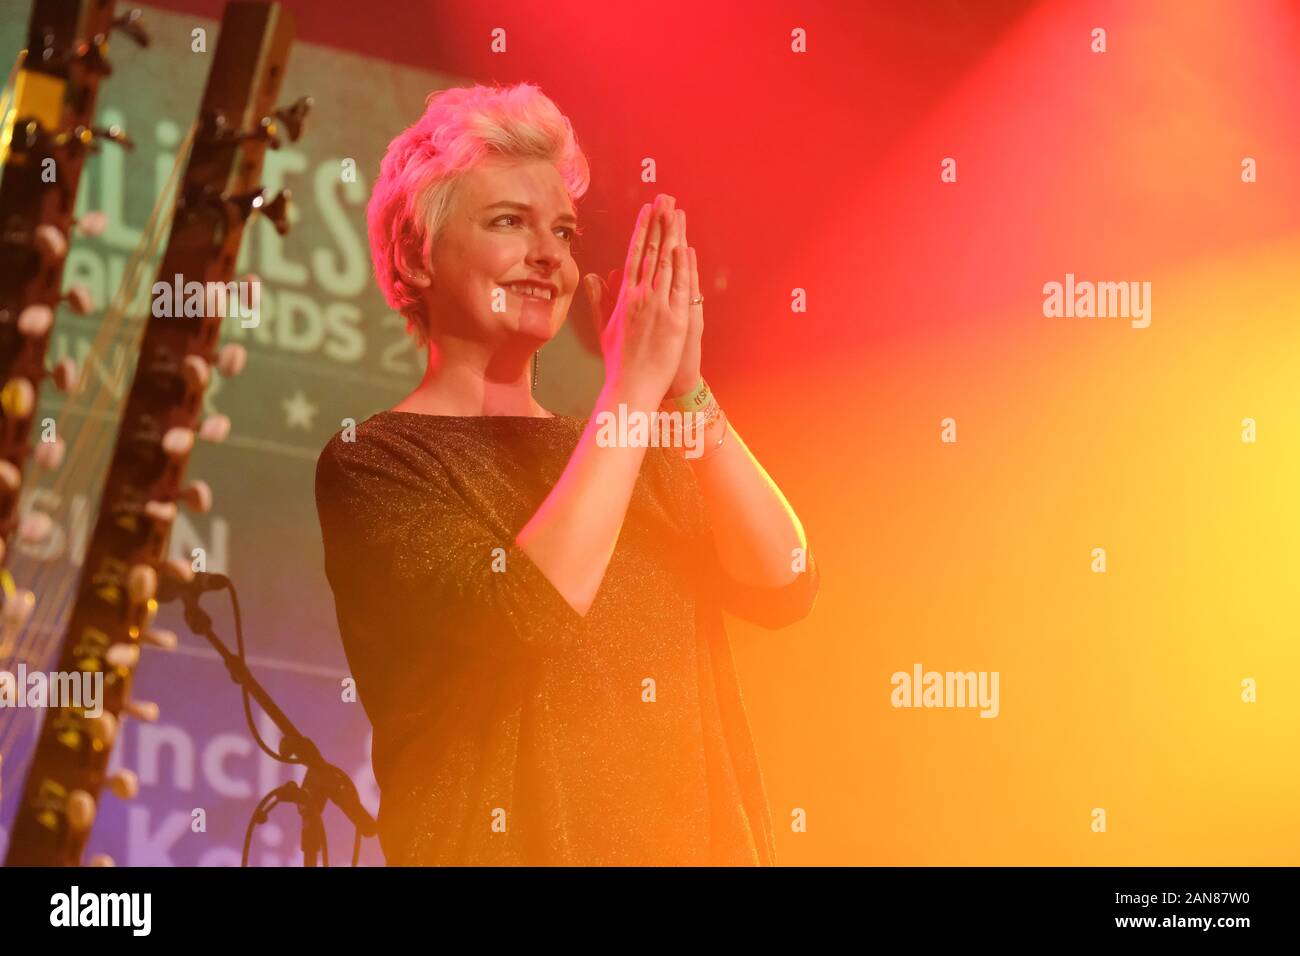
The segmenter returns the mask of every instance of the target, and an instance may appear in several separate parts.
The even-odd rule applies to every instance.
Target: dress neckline
[[[429,419],[459,422],[468,422],[502,420],[518,422],[535,421],[539,422],[548,421],[571,421],[576,420],[575,416],[556,415],[546,416],[500,415],[450,415],[430,413],[425,413],[391,409],[386,409],[376,413],[374,417],[385,415],[422,419]]]

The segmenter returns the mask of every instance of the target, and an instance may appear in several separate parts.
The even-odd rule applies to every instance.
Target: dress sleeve
[[[372,589],[371,598],[397,604],[391,610],[468,649],[510,660],[551,657],[566,651],[583,627],[583,620],[513,539],[494,532],[469,507],[437,460],[405,455],[402,449],[364,440],[346,443],[337,434],[318,458],[315,487],[327,572],[338,599],[339,585]]]
[[[791,584],[778,587],[759,587],[745,584],[734,579],[723,569],[719,561],[712,533],[706,522],[705,530],[697,545],[706,565],[708,579],[717,588],[719,601],[724,609],[741,619],[770,630],[780,629],[801,620],[812,611],[820,585],[819,570],[810,545],[806,552],[806,567]]]

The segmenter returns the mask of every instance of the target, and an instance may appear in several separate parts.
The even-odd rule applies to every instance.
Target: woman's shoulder
[[[316,467],[316,485],[318,495],[337,486],[360,484],[381,484],[386,478],[429,478],[437,473],[437,459],[430,448],[421,446],[401,421],[388,413],[381,412],[359,422],[345,418],[341,428],[330,436],[318,456]]]
[[[382,451],[401,442],[400,430],[391,427],[385,413],[380,413],[358,422],[351,419],[344,419],[341,427],[330,436],[318,458],[318,471],[324,466],[334,466],[351,464],[372,454],[377,450]]]

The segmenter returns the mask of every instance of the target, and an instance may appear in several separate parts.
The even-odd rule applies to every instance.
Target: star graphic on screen
[[[286,426],[291,428],[298,427],[308,430],[312,428],[312,418],[318,409],[308,399],[302,391],[298,390],[292,397],[281,401],[286,414]]]

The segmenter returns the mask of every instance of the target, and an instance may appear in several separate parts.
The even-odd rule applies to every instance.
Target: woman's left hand
[[[690,394],[701,382],[702,335],[704,326],[702,301],[693,305],[689,300],[684,307],[688,310],[688,329],[681,359],[664,400]],[[619,289],[621,282],[621,270],[615,268],[604,281],[594,274],[588,274],[584,279],[584,286],[597,326],[598,333],[602,332],[608,320],[603,304],[606,291]],[[685,233],[686,224],[684,211],[676,210],[675,215],[680,216],[681,244],[687,247],[690,271],[690,300],[700,299],[698,266],[695,249],[687,244]]]
[[[674,398],[690,393],[700,384],[701,376],[702,338],[704,325],[703,304],[695,301],[701,299],[696,250],[688,244],[686,233],[686,213],[678,209],[680,243],[687,247],[690,266],[690,300],[686,306],[689,311],[689,325],[681,361],[666,398]]]

